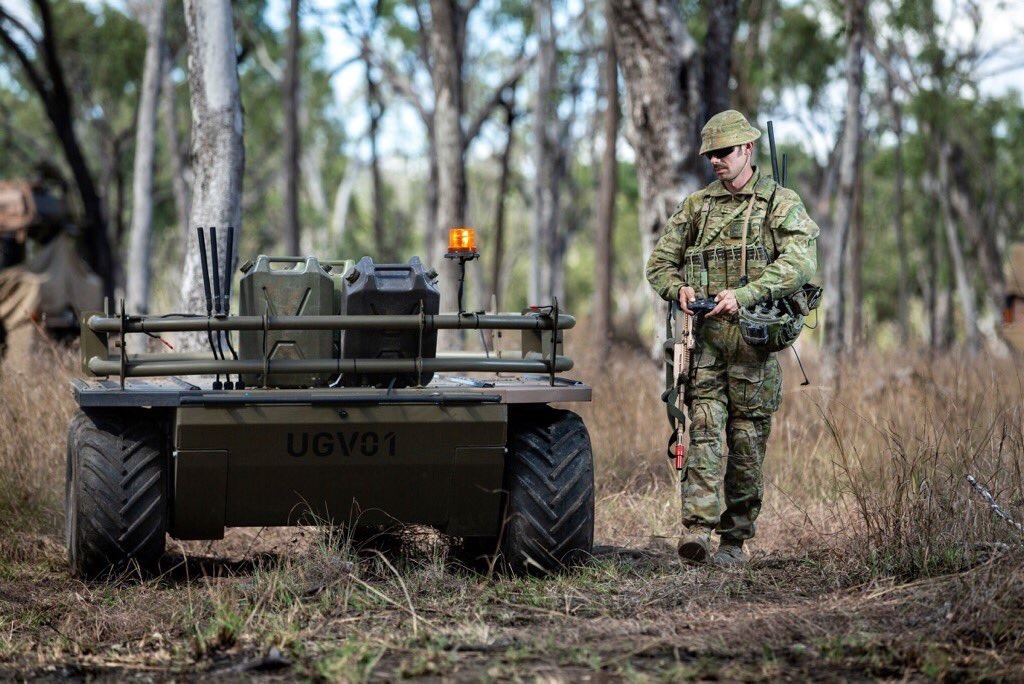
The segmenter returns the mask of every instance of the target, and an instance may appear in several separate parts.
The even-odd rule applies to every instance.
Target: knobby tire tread
[[[79,411],[71,422],[68,438],[68,484],[66,489],[67,545],[72,572],[77,576],[92,578],[124,571],[136,562],[143,571],[154,569],[164,551],[167,522],[167,473],[163,432],[159,424],[142,412]]]
[[[581,419],[575,413],[543,406],[510,411],[506,485],[508,500],[501,548],[506,564],[516,574],[555,572],[589,557],[593,545],[594,505],[593,461],[589,435]]]

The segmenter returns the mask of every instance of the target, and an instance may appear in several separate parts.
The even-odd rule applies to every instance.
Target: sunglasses
[[[703,156],[709,161],[714,158],[723,159],[732,154],[739,146],[730,146],[732,147],[723,148],[706,152]]]

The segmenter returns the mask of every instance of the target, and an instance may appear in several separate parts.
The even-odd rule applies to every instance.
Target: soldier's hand
[[[739,306],[733,289],[726,289],[718,293],[715,298],[717,304],[715,308],[706,315],[711,316],[716,316],[722,314],[732,314],[738,312]]]
[[[682,286],[679,292],[678,298],[680,306],[684,312],[690,315],[694,314],[688,307],[688,302],[694,301],[696,297],[695,289],[688,286]]]

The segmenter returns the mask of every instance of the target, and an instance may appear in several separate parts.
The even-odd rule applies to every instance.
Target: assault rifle
[[[685,464],[686,450],[684,439],[686,431],[685,400],[685,389],[689,382],[692,371],[693,352],[696,346],[696,328],[703,320],[704,316],[715,308],[716,303],[713,299],[704,298],[689,302],[687,306],[693,315],[685,315],[677,301],[672,301],[666,323],[666,337],[672,338],[672,364],[666,363],[666,372],[667,387],[661,399],[666,402],[669,420],[672,430],[668,446],[668,456],[673,459],[676,470],[682,470]]]

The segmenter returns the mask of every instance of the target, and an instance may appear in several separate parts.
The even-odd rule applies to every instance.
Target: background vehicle
[[[79,329],[79,313],[100,308],[102,301],[102,283],[76,252],[73,234],[74,228],[68,221],[64,204],[56,190],[36,181],[0,181],[0,345],[6,337],[10,346],[28,350],[34,342],[34,333],[41,328],[53,339],[61,340],[77,336]]]

